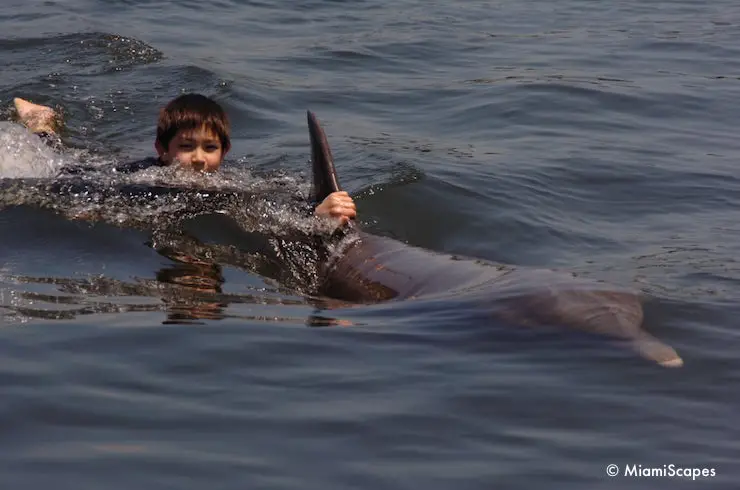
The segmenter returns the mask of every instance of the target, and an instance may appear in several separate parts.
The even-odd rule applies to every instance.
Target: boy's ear
[[[166,148],[164,148],[164,147],[159,140],[155,140],[155,148],[159,157],[162,158],[167,152]]]

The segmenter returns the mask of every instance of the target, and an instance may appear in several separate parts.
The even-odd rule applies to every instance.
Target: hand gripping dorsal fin
[[[339,185],[334,166],[332,153],[325,133],[321,127],[317,118],[310,110],[307,114],[311,148],[313,180],[312,199],[317,203],[322,202],[329,194],[341,190]]]

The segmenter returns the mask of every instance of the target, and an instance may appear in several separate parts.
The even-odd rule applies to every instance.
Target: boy
[[[217,170],[230,149],[230,125],[227,115],[220,105],[208,97],[198,94],[184,94],[170,101],[160,112],[156,131],[155,146],[158,156],[117,168],[116,170],[128,172],[139,170],[152,166],[167,166],[175,164],[196,171],[212,172]],[[57,130],[60,124],[60,117],[52,108],[35,104],[20,98],[14,98],[14,104],[20,120],[28,129],[44,138],[57,138]],[[335,218],[343,225],[356,216],[356,208],[352,199],[345,191],[330,194],[314,211],[317,216]]]

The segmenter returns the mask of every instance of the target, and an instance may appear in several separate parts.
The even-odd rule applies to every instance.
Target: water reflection
[[[170,259],[177,261],[175,265],[161,269],[156,274],[157,281],[179,287],[171,288],[163,298],[166,304],[167,318],[164,323],[191,323],[198,320],[221,320],[224,316],[223,310],[229,304],[221,299],[222,287],[224,280],[221,266],[214,263],[202,262],[185,255]]]
[[[6,311],[3,317],[12,321],[27,321],[31,319],[54,320],[70,320],[87,315],[121,313],[162,312],[165,317],[161,324],[197,324],[229,318],[299,324],[316,327],[353,325],[349,321],[326,315],[326,311],[349,306],[344,302],[312,296],[294,280],[297,289],[287,287],[285,283],[301,275],[280,265],[276,256],[251,250],[247,252],[232,245],[205,244],[186,234],[179,232],[163,233],[158,231],[147,244],[171,263],[153,272],[153,278],[134,278],[129,282],[100,275],[83,278],[41,277],[18,275],[6,275],[0,285],[0,312]],[[255,274],[261,283],[260,287],[241,284],[235,286],[253,293],[225,293],[226,280],[224,274],[224,267],[234,267],[248,274]],[[238,305],[252,305],[256,307],[287,306],[308,306],[314,310],[313,314],[293,316],[286,315],[286,309],[277,310],[280,314],[238,314]],[[53,287],[48,290],[40,286],[45,285]]]

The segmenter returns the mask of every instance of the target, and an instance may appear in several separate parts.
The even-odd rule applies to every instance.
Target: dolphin
[[[479,302],[483,308],[489,307],[492,315],[509,324],[530,327],[562,327],[612,338],[628,345],[643,357],[665,367],[680,367],[684,362],[674,349],[651,335],[642,328],[644,313],[639,295],[633,291],[557,270],[525,268],[439,253],[407,245],[396,240],[363,232],[355,221],[351,221],[333,237],[335,243],[346,244],[328,256],[320,273],[319,293],[328,297],[354,303],[374,303],[392,300],[407,300],[445,295],[463,294]],[[325,133],[314,113],[307,111],[313,178],[312,198],[318,203],[331,193],[341,190],[334,165],[332,153]]]

